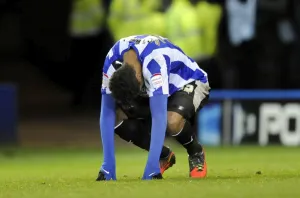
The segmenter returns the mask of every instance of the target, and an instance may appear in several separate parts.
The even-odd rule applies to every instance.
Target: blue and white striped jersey
[[[208,81],[206,72],[199,67],[196,62],[186,55],[179,47],[174,45],[167,39],[160,36],[144,35],[136,35],[120,39],[109,51],[105,60],[103,71],[102,94],[109,94],[111,93],[108,86],[110,78],[117,68],[115,62],[123,62],[123,54],[130,49],[135,50],[142,66],[142,70],[144,79],[145,91],[149,97],[156,95],[171,95],[183,87],[187,84],[196,80],[199,80],[204,83]]]

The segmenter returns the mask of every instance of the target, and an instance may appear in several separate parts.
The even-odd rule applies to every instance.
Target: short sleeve
[[[109,82],[111,77],[118,67],[119,68],[122,64],[122,63],[118,61],[113,61],[115,62],[111,63],[108,61],[106,63],[106,60],[103,68],[102,79],[101,93],[104,94],[111,94],[111,91],[109,89]]]
[[[168,66],[164,56],[162,55],[156,55],[154,56],[148,56],[145,60],[143,66],[143,71],[144,79],[147,90],[148,95],[151,97],[157,95],[169,95],[169,77]]]

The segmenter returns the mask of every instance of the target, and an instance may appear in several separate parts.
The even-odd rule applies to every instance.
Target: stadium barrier
[[[274,144],[278,144],[286,146],[300,146],[300,90],[234,90],[211,91],[209,104],[202,109],[199,113],[198,120],[198,135],[200,140],[203,144],[216,146],[221,145],[230,145],[253,144],[264,146]]]
[[[14,85],[8,84],[0,84],[0,145],[7,144],[12,144],[17,142],[17,93],[16,88]]]

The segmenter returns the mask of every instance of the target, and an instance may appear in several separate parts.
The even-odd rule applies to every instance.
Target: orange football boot
[[[193,178],[205,178],[207,174],[207,165],[205,159],[205,154],[203,150],[201,153],[196,153],[193,155],[189,156],[188,160],[189,160],[190,171],[189,176]]]
[[[170,152],[168,156],[164,158],[161,158],[160,161],[160,169],[162,175],[168,168],[169,168],[173,166],[176,162],[176,158],[174,153],[170,150]]]

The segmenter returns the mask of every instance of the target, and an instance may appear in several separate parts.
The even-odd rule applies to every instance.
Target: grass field
[[[95,197],[132,198],[153,198],[158,197],[181,198],[205,197],[210,198],[219,197],[228,198],[243,197],[241,198],[266,197],[274,198],[279,197],[300,197],[300,148],[266,147],[267,148],[252,147],[206,148],[208,167],[208,177],[202,180],[188,179],[188,169],[187,156],[181,148],[175,148],[177,159],[177,164],[164,174],[165,179],[160,181],[141,181],[140,178],[143,172],[147,153],[136,149],[126,147],[117,149],[117,173],[118,181],[100,182],[95,182],[95,180],[102,157],[100,149],[23,149],[3,150],[0,154],[0,197],[10,198],[14,197],[21,198],[61,198],[80,197],[91,198]]]

